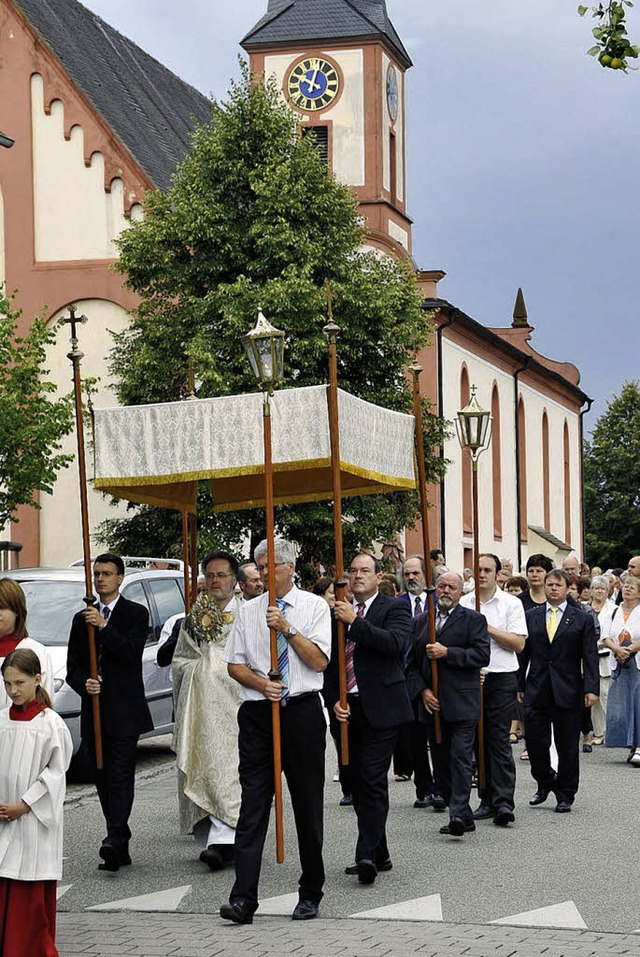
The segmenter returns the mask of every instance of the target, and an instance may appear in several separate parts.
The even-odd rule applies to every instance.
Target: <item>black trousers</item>
[[[540,788],[552,786],[558,800],[573,803],[579,782],[579,744],[582,721],[582,707],[571,709],[562,709],[551,703],[546,709],[525,708],[526,746],[529,754],[531,774]],[[551,733],[552,728],[558,756],[558,765],[557,778],[554,784],[554,774],[550,761]]]
[[[373,728],[365,718],[358,695],[347,695],[350,709],[349,726],[349,753],[353,802],[358,824],[358,836],[355,855],[356,862],[367,859],[380,864],[390,858],[386,835],[386,823],[389,809],[388,774],[397,737],[398,727],[382,728]]]
[[[484,738],[485,775],[485,787],[478,792],[482,802],[488,804],[494,809],[506,807],[513,811],[516,773],[512,746],[510,742],[510,728],[517,695],[517,672],[496,673],[486,673],[483,688]]]
[[[422,798],[432,795],[436,789],[434,783],[429,754],[429,741],[427,725],[420,713],[425,711],[420,695],[411,702],[415,719],[411,722],[400,726],[393,757],[394,773],[399,774],[414,775],[414,783],[417,798]]]
[[[128,737],[114,737],[103,733],[103,772],[94,769],[97,791],[107,826],[107,840],[116,845],[126,845],[131,837],[131,833],[128,823],[134,800],[135,776],[138,736]],[[95,754],[93,760],[95,769]]]
[[[326,739],[326,722],[319,694],[287,699],[287,704],[280,707],[282,766],[291,797],[298,841],[301,872],[299,883],[300,898],[320,902],[325,875],[322,856],[324,768]],[[255,910],[258,905],[258,884],[274,789],[271,702],[244,701],[238,712],[239,738],[239,773],[242,796],[235,840],[235,881],[230,896],[230,902],[244,901]]]
[[[477,720],[448,722],[441,718],[441,724],[443,741],[441,745],[436,745],[433,749],[434,770],[436,781],[442,796],[449,808],[450,817],[456,817],[470,823],[474,818],[469,804],[472,781],[474,746],[477,724]]]

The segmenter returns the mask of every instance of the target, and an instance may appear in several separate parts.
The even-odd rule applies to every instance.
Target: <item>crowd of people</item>
[[[282,767],[292,802],[300,859],[299,899],[291,917],[297,921],[316,918],[323,893],[323,799],[327,724],[335,745],[343,803],[355,811],[354,859],[344,870],[367,886],[394,866],[386,830],[391,764],[397,781],[414,780],[415,807],[450,813],[439,833],[460,839],[484,819],[505,830],[515,824],[515,764],[512,744],[523,737],[535,790],[528,804],[535,808],[555,795],[557,813],[570,813],[579,785],[579,754],[600,745],[624,750],[627,763],[640,767],[640,555],[631,558],[627,569],[586,568],[572,553],[558,569],[546,555],[530,555],[523,575],[491,552],[479,555],[477,578],[448,569],[441,551],[430,553],[430,575],[422,555],[409,556],[397,574],[384,573],[378,559],[364,550],[350,559],[346,588],[337,595],[332,577],[321,577],[309,591],[296,585],[296,548],[285,539],[275,539],[276,604],[270,602],[266,540],[255,548],[254,561],[241,566],[229,552],[217,551],[204,557],[198,598],[190,614],[167,622],[157,657],[173,674],[180,829],[201,844],[200,859],[211,871],[234,868],[235,880],[219,916],[239,924],[251,923],[258,905],[261,862],[274,794],[273,709],[277,709]],[[55,884],[62,872],[62,814],[66,773],[73,748],[68,730],[51,706],[52,672],[46,648],[28,637],[26,600],[18,583],[4,578],[0,582],[0,862],[0,939],[4,956],[55,957]],[[148,610],[119,594],[125,569],[120,556],[105,552],[93,562],[96,602],[73,617],[68,649],[67,682],[82,697],[81,732],[91,754],[96,735],[94,712],[100,715],[103,767],[95,779],[107,831],[99,849],[99,869],[114,872],[131,864],[129,819],[134,799],[136,747],[139,735],[152,728],[142,680],[142,654],[147,638]],[[88,629],[95,631],[98,677],[92,674]],[[277,669],[271,661],[271,631],[277,636]],[[341,635],[344,639],[344,677],[339,668]],[[343,759],[343,728],[347,726],[348,760]],[[479,804],[471,808],[473,783],[478,785]]]

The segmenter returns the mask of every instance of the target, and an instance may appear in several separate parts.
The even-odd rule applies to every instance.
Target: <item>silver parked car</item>
[[[54,676],[54,706],[69,728],[76,753],[80,743],[80,697],[65,682],[67,647],[73,615],[84,608],[85,580],[83,567],[60,568],[22,568],[0,573],[0,577],[7,577],[18,581],[26,594],[27,608],[27,629],[29,636],[47,646],[53,660]],[[120,590],[122,595],[147,607],[150,619],[147,641],[143,654],[143,675],[146,697],[155,727],[142,737],[148,737],[169,732],[173,730],[173,714],[171,668],[160,668],[156,662],[158,640],[162,626],[169,617],[184,612],[184,579],[181,571],[143,569],[126,567],[126,574]]]

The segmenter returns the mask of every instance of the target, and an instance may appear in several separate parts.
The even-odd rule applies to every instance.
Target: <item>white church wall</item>
[[[69,467],[59,473],[52,495],[42,495],[41,500],[42,510],[40,514],[41,564],[45,566],[66,566],[82,555],[82,540],[79,499],[79,484],[76,457],[77,441],[75,430],[64,441],[64,451],[74,454],[74,460]],[[102,300],[77,301],[77,316],[86,315],[88,320],[86,324],[78,325],[79,346],[84,355],[80,365],[83,380],[89,377],[99,378],[97,394],[93,398],[94,405],[101,408],[117,405],[117,400],[108,370],[108,359],[113,343],[110,331],[120,332],[129,324],[128,315],[119,305]],[[111,508],[108,497],[94,491],[90,480],[93,474],[93,462],[90,431],[85,422],[85,439],[88,486],[88,505],[92,536],[92,553],[102,544],[93,536],[93,531],[100,522],[107,518],[124,517],[125,504]],[[60,394],[65,394],[72,390],[72,367],[68,358],[70,326],[66,325],[58,330],[55,343],[49,350],[48,356],[51,380],[57,385]],[[53,316],[51,321],[54,325],[68,309]]]
[[[124,213],[123,186],[121,180],[114,180],[110,193],[105,192],[104,175],[104,159],[101,153],[93,153],[89,167],[85,166],[84,133],[81,126],[75,124],[67,141],[64,135],[64,105],[60,100],[52,102],[50,115],[45,114],[42,76],[34,74],[31,79],[34,194],[35,257],[37,262],[116,258],[117,252],[114,241],[127,223]]]

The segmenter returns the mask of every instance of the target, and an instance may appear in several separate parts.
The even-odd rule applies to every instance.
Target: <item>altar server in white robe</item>
[[[65,793],[65,774],[70,762],[73,748],[70,734],[62,719],[51,708],[51,702],[41,683],[40,662],[32,649],[16,649],[6,657],[1,667],[3,684],[12,703],[10,708],[0,711],[0,951],[4,957],[59,957],[55,942],[56,906],[56,883],[62,875],[63,829],[63,808]]]
[[[26,628],[27,608],[25,593],[17,581],[3,577],[0,581],[0,666],[7,655],[16,648],[28,648],[35,652],[39,659],[42,669],[42,685],[52,699],[54,679],[51,656],[45,645],[28,637]],[[0,709],[7,708],[11,703],[0,681]]]
[[[241,698],[239,685],[229,677],[223,653],[241,603],[234,593],[239,565],[230,553],[218,551],[207,556],[202,563],[206,592],[199,598],[180,631],[172,663],[175,721],[173,745],[177,757],[180,828],[183,834],[194,832],[197,840],[206,845],[199,859],[214,871],[233,861],[235,832],[240,806],[240,787],[238,774],[237,713]]]

